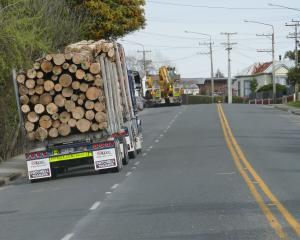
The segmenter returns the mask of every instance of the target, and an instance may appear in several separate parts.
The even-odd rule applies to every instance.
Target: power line
[[[266,8],[248,7],[234,7],[218,6],[200,5],[186,4],[167,2],[156,1],[152,0],[148,0],[147,2],[161,5],[178,6],[185,7],[200,8],[217,9],[235,10],[281,10],[281,8]]]

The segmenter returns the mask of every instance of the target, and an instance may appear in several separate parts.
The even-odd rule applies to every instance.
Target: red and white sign
[[[110,168],[117,167],[117,162],[115,148],[111,148],[107,149],[100,150],[96,151],[93,151],[93,155],[94,163],[95,170],[107,169]]]
[[[49,160],[49,158],[45,158],[43,159],[39,159],[27,161],[27,166],[29,179],[36,179],[47,178],[51,177],[51,170]]]

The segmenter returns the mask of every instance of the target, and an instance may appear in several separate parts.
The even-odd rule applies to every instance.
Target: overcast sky
[[[293,49],[295,45],[293,39],[287,39],[288,32],[294,32],[294,28],[285,26],[285,23],[293,20],[300,20],[300,12],[283,9],[271,9],[267,3],[271,3],[283,5],[300,9],[300,2],[297,0],[287,0],[283,1],[273,0],[254,0],[250,1],[230,0],[199,1],[195,0],[146,0],[146,13],[147,25],[145,29],[126,36],[124,40],[138,42],[143,44],[147,50],[153,51],[147,54],[147,58],[157,62],[167,59],[173,65],[177,67],[177,71],[184,77],[210,77],[210,64],[208,55],[197,55],[198,52],[208,52],[208,46],[199,46],[199,42],[204,42],[208,40],[203,36],[185,33],[185,30],[197,32],[207,33],[212,35],[214,44],[214,65],[215,71],[218,67],[227,76],[227,53],[224,46],[220,44],[226,41],[226,36],[219,34],[222,32],[237,32],[237,35],[232,35],[232,41],[238,44],[233,46],[232,55],[232,73],[235,74],[255,62],[271,61],[271,53],[257,53],[256,49],[271,49],[271,40],[265,37],[257,37],[256,34],[267,33],[271,33],[271,28],[267,26],[247,23],[242,22],[245,19],[259,21],[269,23],[275,25],[275,38],[276,60],[280,54],[284,55],[285,51]],[[128,55],[143,56],[136,51],[141,49],[141,47],[133,43],[123,42]],[[187,6],[177,6],[177,4]]]

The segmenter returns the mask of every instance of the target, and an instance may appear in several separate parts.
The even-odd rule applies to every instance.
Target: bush
[[[268,92],[273,90],[273,85],[272,83],[264,86],[263,86],[256,91],[258,92]],[[283,85],[279,84],[276,84],[276,92],[279,93],[279,92],[285,94],[287,93],[287,87]]]

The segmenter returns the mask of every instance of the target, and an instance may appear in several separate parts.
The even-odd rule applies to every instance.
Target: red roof
[[[268,62],[264,63],[260,64],[260,63],[256,66],[254,68],[252,73],[253,75],[256,74],[262,73],[273,63],[271,62]]]

